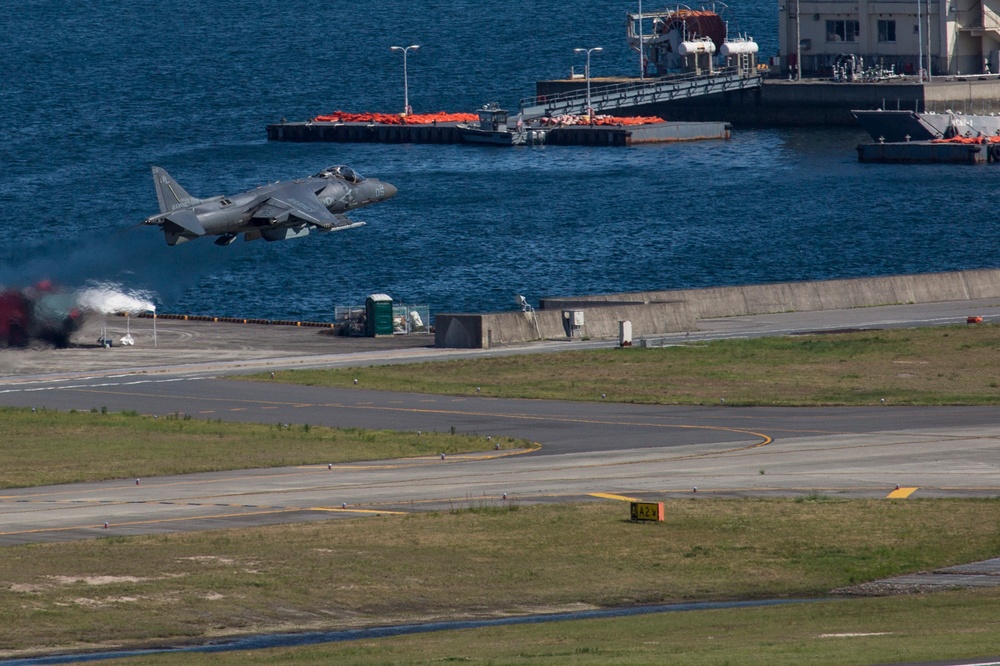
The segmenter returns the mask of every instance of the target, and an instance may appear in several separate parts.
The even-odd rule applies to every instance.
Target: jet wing
[[[313,191],[311,186],[303,183],[296,183],[288,186],[277,191],[262,203],[254,213],[252,217],[259,220],[277,220],[285,224],[292,224],[304,222],[329,230],[346,225],[341,218],[329,212]],[[289,218],[295,218],[294,222]]]

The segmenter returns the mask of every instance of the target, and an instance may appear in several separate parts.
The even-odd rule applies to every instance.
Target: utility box
[[[393,335],[393,307],[392,298],[386,294],[372,294],[366,300],[365,315],[366,313],[365,330],[366,336]]]
[[[632,346],[632,322],[629,320],[619,320],[619,346],[624,348]]]
[[[582,336],[585,323],[584,311],[580,310],[563,310],[562,312],[564,329],[566,336],[571,338]]]

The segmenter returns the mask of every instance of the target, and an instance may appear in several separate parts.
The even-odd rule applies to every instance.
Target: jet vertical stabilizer
[[[184,208],[199,204],[201,200],[192,196],[169,175],[167,171],[154,165],[152,169],[158,201],[161,213],[171,212],[180,208]]]

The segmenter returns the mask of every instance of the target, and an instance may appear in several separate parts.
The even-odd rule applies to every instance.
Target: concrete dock
[[[456,123],[439,123],[435,125],[395,125],[371,123],[313,122],[312,121],[271,124],[267,126],[268,141],[307,142],[413,143],[438,144],[455,144],[463,142]],[[730,124],[721,121],[687,122],[673,121],[632,126],[604,125],[586,125],[545,127],[546,136],[545,143],[554,145],[605,146],[623,147],[643,143],[658,143],[712,139],[730,139]]]
[[[965,114],[987,114],[1000,111],[1000,80],[994,76],[941,77],[922,84],[913,77],[872,83],[837,83],[827,79],[807,79],[792,81],[773,78],[764,79],[759,89],[737,90],[686,99],[622,108],[615,115],[653,115],[676,121],[728,121],[735,127],[758,127],[859,126],[849,111],[859,109],[896,109],[943,112],[949,109]],[[536,84],[536,96],[551,96],[585,89],[585,82],[580,79],[539,80]],[[591,78],[592,90],[638,79],[627,77]]]

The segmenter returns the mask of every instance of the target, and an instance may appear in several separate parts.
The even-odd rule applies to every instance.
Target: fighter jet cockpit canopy
[[[314,175],[313,178],[339,178],[351,183],[356,184],[365,181],[365,178],[350,167],[341,165],[329,167]]]

